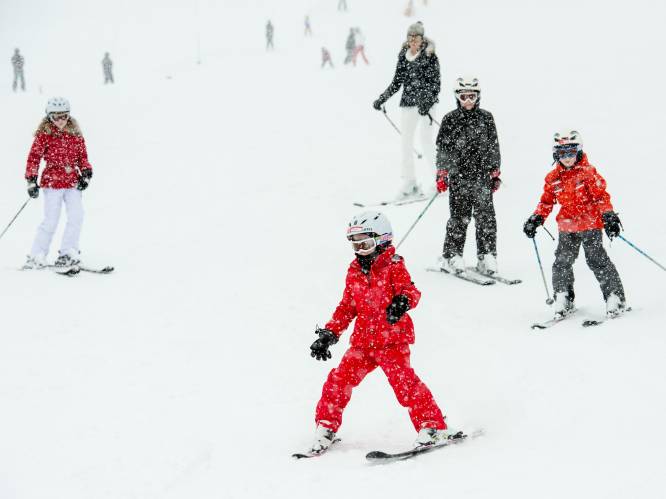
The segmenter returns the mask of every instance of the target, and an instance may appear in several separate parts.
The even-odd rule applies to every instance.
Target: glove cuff
[[[338,337],[331,331],[327,329],[323,328],[317,328],[315,334],[317,334],[321,340],[325,342],[328,345],[332,345],[338,342]]]

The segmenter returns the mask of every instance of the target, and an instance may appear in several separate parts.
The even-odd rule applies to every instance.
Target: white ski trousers
[[[75,188],[61,189],[44,188],[41,190],[44,201],[44,218],[37,230],[30,256],[36,257],[41,256],[45,258],[48,254],[52,239],[57,228],[60,216],[62,205],[66,206],[67,220],[59,254],[68,254],[73,257],[78,256],[79,252],[79,239],[84,216],[82,201],[82,192]]]
[[[404,186],[415,185],[416,181],[414,162],[416,156],[414,142],[414,137],[416,132],[416,128],[419,127],[421,145],[417,148],[418,152],[422,154],[424,163],[428,166],[428,174],[432,173],[432,182],[434,185],[435,171],[435,161],[433,133],[436,129],[436,125],[433,122],[431,125],[429,116],[421,116],[418,112],[418,107],[414,106],[412,107],[401,107],[402,162],[401,176]],[[435,107],[433,106],[430,111],[430,115],[434,115]]]

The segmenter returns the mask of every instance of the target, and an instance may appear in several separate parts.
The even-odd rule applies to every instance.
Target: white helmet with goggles
[[[565,129],[555,133],[553,137],[553,160],[558,161],[564,157],[576,156],[576,160],[578,161],[582,158],[583,150],[583,141],[579,132],[575,130]]]
[[[347,237],[352,243],[353,248],[355,252],[360,255],[367,255],[373,252],[378,245],[389,245],[393,238],[393,234],[391,225],[387,217],[382,213],[375,211],[366,211],[353,217],[349,223],[347,230]],[[363,234],[368,234],[367,238],[352,237]]]

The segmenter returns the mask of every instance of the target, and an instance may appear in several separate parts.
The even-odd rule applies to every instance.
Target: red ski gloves
[[[499,169],[497,169],[492,171],[490,175],[491,177],[491,189],[493,193],[497,191],[499,188],[502,182],[500,178],[500,173],[501,173]]]
[[[438,169],[436,177],[436,184],[438,193],[443,193],[447,190],[448,186],[448,170],[442,169]]]

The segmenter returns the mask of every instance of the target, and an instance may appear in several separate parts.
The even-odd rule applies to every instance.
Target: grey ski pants
[[[587,264],[594,274],[600,286],[605,301],[611,293],[615,293],[621,300],[625,301],[624,289],[617,270],[615,266],[610,259],[602,243],[602,231],[599,229],[580,232],[559,232],[559,238],[552,270],[552,280],[554,293],[567,292],[571,300],[575,297],[573,287],[574,281],[573,264],[578,256],[581,244],[584,250]]]

